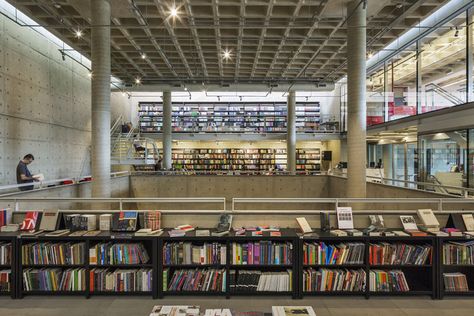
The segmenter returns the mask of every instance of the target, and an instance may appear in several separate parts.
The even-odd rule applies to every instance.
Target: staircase
[[[114,123],[111,129],[110,136],[111,134],[111,165],[133,165],[136,170],[142,170],[144,166],[147,170],[154,167],[159,158],[159,151],[153,139],[141,137],[139,133],[135,133],[133,129],[126,133],[122,133],[123,119],[121,115]]]
[[[426,86],[426,92],[429,93],[437,94],[445,99],[452,104],[455,105],[463,104],[465,101],[457,97],[443,88],[436,84],[432,83],[427,85]],[[433,106],[435,106],[434,103]]]

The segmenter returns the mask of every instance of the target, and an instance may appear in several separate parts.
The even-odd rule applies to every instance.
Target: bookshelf
[[[175,170],[214,171],[281,171],[286,170],[287,158],[286,149],[259,148],[251,149],[234,148],[222,149],[184,149],[172,148],[172,157]],[[320,171],[321,160],[320,148],[313,149],[297,149],[297,171],[308,171],[315,172]]]
[[[243,236],[237,236],[233,233],[220,237],[212,236],[196,236],[194,232],[188,232],[184,237],[170,237],[166,231],[159,237],[138,237],[131,234],[104,232],[97,236],[70,236],[50,237],[42,235],[36,236],[21,236],[17,233],[0,233],[0,244],[12,243],[12,261],[0,264],[0,270],[11,270],[11,291],[2,291],[0,295],[15,298],[40,295],[64,296],[68,295],[86,297],[108,295],[133,295],[159,298],[167,296],[200,295],[230,297],[237,296],[282,295],[298,298],[309,296],[359,296],[367,298],[375,296],[419,296],[424,295],[439,299],[448,296],[469,296],[474,294],[474,261],[447,261],[444,251],[445,247],[452,244],[467,248],[474,244],[474,240],[463,237],[384,237],[358,236],[336,237],[327,232],[316,231],[318,236],[299,236],[294,229],[281,229],[281,237],[272,237],[267,231],[261,236],[252,236],[249,231]],[[148,289],[128,291],[101,290],[91,287],[90,272],[95,269],[121,270],[125,274],[114,277],[126,277],[129,270],[147,270]],[[69,269],[82,269],[86,275],[83,287],[75,290],[59,288],[53,290],[35,287],[25,288],[24,271],[46,270],[60,274]],[[348,290],[318,290],[306,287],[304,279],[308,277],[308,271],[315,273],[323,269],[329,271],[360,271],[365,274],[365,287]],[[171,290],[169,285],[175,271],[181,270],[196,271],[212,271],[220,275],[216,282],[221,282],[226,286],[212,291],[182,289]],[[110,253],[110,247],[142,245],[150,259],[133,258],[129,261],[118,260],[90,262],[94,255],[90,251],[95,245],[109,245],[105,252]],[[244,282],[250,274],[259,276],[277,275],[292,283],[291,290],[271,290],[247,291],[245,287],[236,287],[232,279],[241,275]],[[375,291],[370,285],[370,271],[403,273],[409,290]],[[320,260],[309,256],[309,245],[315,246],[322,245],[341,251],[343,245],[350,245],[346,259],[342,261]],[[62,261],[53,257],[37,259],[27,254],[35,251],[44,253],[45,246],[54,247],[60,244],[68,244],[65,248],[83,243],[83,247],[74,248],[74,254]],[[269,253],[280,253],[279,259],[272,257],[268,260],[234,260],[234,244],[242,247],[241,254],[256,254],[256,244],[266,249],[272,249]],[[469,289],[466,291],[445,291],[443,273],[465,274]],[[171,244],[184,253],[186,244],[188,256],[181,255],[175,251],[172,257],[166,252]],[[404,246],[421,257],[402,256],[400,250]],[[396,256],[389,255],[390,251],[399,251]],[[469,258],[466,256],[452,256],[449,258]],[[424,250],[429,251],[424,258],[421,254]],[[358,251],[363,252],[358,256],[353,255]],[[400,260],[386,258],[405,258]],[[382,248],[386,256],[381,254]],[[201,255],[206,259],[201,261]]]
[[[297,260],[293,260],[297,257],[297,236],[294,230],[282,230],[282,237],[271,237],[268,233],[258,237],[254,237],[248,232],[243,236],[236,236],[231,232],[229,235],[221,237],[210,236],[204,237],[196,237],[194,232],[188,232],[184,237],[170,237],[165,233],[160,239],[161,259],[163,264],[158,267],[158,274],[162,277],[158,280],[162,290],[159,295],[161,297],[165,296],[186,295],[213,295],[229,297],[233,296],[260,295],[288,295],[295,298],[299,295],[297,289],[293,286],[292,290],[267,291],[265,290],[243,290],[243,288],[251,288],[242,286],[237,289],[237,285],[242,285],[235,280],[243,280],[247,284],[251,284],[246,282],[252,280],[247,276],[260,274],[260,277],[271,275],[276,275],[280,276],[286,273],[287,269],[293,272],[285,276],[290,283],[295,285],[297,280]],[[214,290],[209,292],[198,290],[193,291],[185,290],[177,291],[170,287],[175,271],[183,268],[188,269],[194,269],[198,271],[207,271],[211,269],[222,272],[225,277],[225,286],[218,290]],[[190,243],[195,246],[202,247],[205,243],[220,245],[222,253],[218,261],[208,264],[170,264],[166,252],[165,248],[162,247],[173,243],[178,244]],[[261,264],[241,262],[234,262],[235,256],[233,252],[235,245],[249,245],[250,243],[254,244],[259,243],[267,245],[275,245],[284,244],[288,246],[286,254],[291,257],[290,261],[285,262],[285,264],[271,264],[267,261]],[[271,251],[267,252],[261,252],[261,254],[276,253]],[[242,278],[238,279],[240,275]]]
[[[437,277],[438,282],[439,298],[443,298],[446,296],[474,296],[474,262],[470,261],[462,260],[462,253],[466,259],[471,257],[469,247],[455,247],[461,250],[458,254],[461,258],[453,257],[450,261],[447,257],[449,249],[445,249],[449,245],[465,245],[474,244],[474,238],[458,237],[440,237],[438,240],[439,254],[440,260],[438,278]],[[466,278],[468,289],[463,291],[457,289],[449,290],[446,289],[444,281],[444,273],[454,274],[453,273],[464,275]]]
[[[16,284],[17,277],[16,272],[17,274],[16,264],[17,266],[16,257],[16,234],[12,233],[0,233],[0,248],[2,256],[0,260],[0,296],[10,296],[11,298],[15,298],[17,289]]]
[[[287,104],[283,102],[172,102],[172,131],[179,133],[214,132],[239,133],[286,133]],[[163,106],[161,102],[139,102],[138,112],[140,133],[160,133],[163,125]],[[296,106],[296,124],[297,132],[308,132],[313,133],[318,131],[320,126],[320,102],[298,102]]]
[[[433,298],[437,297],[437,274],[437,263],[436,238],[431,236],[414,238],[410,237],[382,237],[358,236],[336,237],[327,232],[317,232],[319,237],[308,237],[304,236],[300,241],[300,270],[301,276],[299,280],[299,287],[301,290],[301,296],[332,296],[336,295],[359,296],[364,296],[368,298],[371,296],[406,296],[429,295]],[[430,260],[428,263],[419,264],[399,263],[386,263],[380,264],[370,259],[370,247],[379,244],[419,246],[426,246],[431,249]],[[353,244],[363,244],[363,259],[353,262],[335,263],[319,262],[308,263],[305,259],[305,245],[314,243],[322,243],[329,245],[337,246],[343,244],[348,245]],[[308,287],[306,282],[303,279],[309,275],[308,271],[315,273],[320,272],[324,272],[328,275],[338,270],[349,271],[351,276],[356,276],[365,275],[365,287],[356,287],[352,290],[316,290],[312,287]],[[391,290],[386,291],[376,290],[370,286],[371,273],[379,275],[401,270],[407,282],[410,291]]]
[[[20,237],[18,245],[18,265],[19,285],[17,294],[19,298],[29,295],[54,295],[83,296],[87,297],[99,295],[146,295],[157,297],[156,278],[156,239],[151,237],[139,237],[118,233],[104,232],[98,236],[82,236],[74,237],[70,236],[52,237],[44,236]],[[33,244],[40,245],[51,245],[70,244],[75,245],[80,243],[84,245],[80,260],[71,263],[45,262],[36,263],[27,260],[26,255]],[[118,251],[112,250],[115,260],[91,262],[91,254],[90,249],[96,245],[109,244],[112,248],[120,245],[129,246],[137,244],[141,244],[148,254],[149,258],[146,262],[126,262],[135,255],[129,252],[118,257]],[[56,280],[58,284],[63,284],[66,272],[72,270],[82,270],[80,286],[67,289],[51,286],[51,283],[34,282],[35,275],[47,270],[47,275]],[[99,288],[98,279],[113,285],[113,288]],[[144,271],[148,272],[149,282],[139,282],[143,279]],[[31,275],[32,282],[26,287],[26,275]],[[146,283],[149,288],[145,290],[136,289]],[[130,288],[121,287],[126,281]],[[104,259],[110,247],[103,252]],[[97,275],[100,270],[102,279]],[[30,258],[36,257],[31,253]],[[51,274],[52,270],[57,274]],[[78,278],[77,274],[73,277]]]

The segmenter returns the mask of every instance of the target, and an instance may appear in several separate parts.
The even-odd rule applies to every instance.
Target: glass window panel
[[[449,186],[466,186],[467,182],[466,172],[467,148],[467,130],[461,130],[425,135],[420,136],[421,163],[420,166],[420,176],[422,181]],[[449,189],[441,189],[432,187],[433,190],[448,193],[461,194],[461,190]]]
[[[373,73],[368,77],[366,82],[367,88],[367,126],[383,123],[384,121],[384,70],[383,68]]]
[[[466,102],[466,38],[467,34],[466,23],[466,14],[463,13],[448,23],[442,26],[431,33],[421,41],[421,95],[421,112],[424,113],[461,104]]]
[[[387,88],[389,95],[388,114],[389,120],[393,120],[413,115],[416,115],[416,48],[414,44],[399,54],[393,59],[389,65],[391,79],[389,79],[390,84]]]

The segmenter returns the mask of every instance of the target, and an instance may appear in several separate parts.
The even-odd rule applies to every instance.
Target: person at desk
[[[33,162],[35,157],[31,154],[26,154],[23,159],[19,161],[16,170],[17,184],[31,183],[35,181],[38,181],[38,179],[34,178],[30,172],[27,166]],[[23,186],[19,187],[20,191],[25,191],[32,190],[34,186],[32,185],[30,186]]]

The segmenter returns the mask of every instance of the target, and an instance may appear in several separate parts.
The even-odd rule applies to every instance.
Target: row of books
[[[124,264],[133,264],[148,263],[150,258],[146,249],[142,243],[116,243],[109,242],[105,243],[100,243],[89,249],[89,260],[91,265]]]
[[[192,291],[215,292],[223,292],[226,288],[226,269],[182,269],[180,270],[175,270],[168,284],[167,291]],[[170,273],[170,269],[164,269],[163,274],[164,285],[168,279]]]
[[[381,243],[379,244],[371,244],[369,248],[369,264],[374,265],[423,265],[432,262],[432,247],[429,245],[413,245],[397,243]]]
[[[303,270],[303,291],[310,292],[342,291],[359,292],[365,291],[366,281],[366,272],[362,269],[357,270],[339,269],[322,269],[316,270],[312,268]]]
[[[240,271],[232,270],[230,271],[229,286],[231,292],[288,292],[292,290],[292,281],[293,273],[290,269],[283,272],[266,272],[251,270],[238,270]]]
[[[92,292],[147,292],[152,291],[153,275],[153,270],[148,268],[136,269],[126,269],[94,268],[89,272],[90,290]]]
[[[85,288],[86,276],[84,268],[74,269],[68,269],[64,270],[59,268],[43,268],[41,269],[25,269],[23,272],[23,287],[25,291],[84,291],[86,287]]]
[[[196,245],[189,242],[181,242],[177,243],[165,243],[163,247],[163,261],[164,265],[196,264],[226,264],[226,245],[214,242],[215,243],[205,243],[201,245]]]
[[[9,292],[11,289],[11,269],[7,269],[3,270],[0,270],[0,292]]]
[[[443,244],[443,264],[455,264],[470,265],[474,265],[474,241],[467,242],[447,242]]]
[[[0,265],[10,265],[12,261],[12,243],[0,242]]]
[[[303,245],[303,263],[307,265],[317,265],[315,264],[324,265],[335,264],[339,265],[344,264],[364,264],[365,244],[363,243],[342,243],[334,245],[324,243],[324,242],[303,243]]]
[[[38,243],[22,244],[22,264],[27,265],[77,265],[85,263],[85,251],[86,247],[84,242],[78,243],[69,243],[71,242],[63,243],[40,242]]]
[[[292,263],[292,252],[293,248],[291,242],[282,243],[278,243],[270,241],[258,241],[260,242],[238,243],[232,243],[232,264],[239,265],[266,265],[281,264],[288,265]]]
[[[444,287],[445,285],[445,291],[450,292],[468,292],[469,290],[468,281],[467,283],[466,275],[462,273],[456,272],[454,273],[443,273]]]
[[[410,290],[403,271],[399,270],[392,270],[388,271],[382,270],[370,270],[369,277],[370,291],[383,292],[407,292]]]

